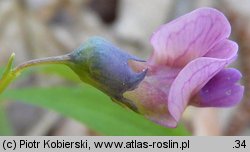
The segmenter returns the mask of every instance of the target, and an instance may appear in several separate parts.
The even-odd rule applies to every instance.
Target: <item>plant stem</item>
[[[38,59],[31,60],[23,63],[19,65],[15,68],[14,68],[12,72],[17,73],[19,73],[26,69],[26,68],[39,65],[50,64],[66,64],[70,63],[68,61],[70,60],[70,56],[68,54],[66,55],[58,56],[54,57],[50,57]]]
[[[4,91],[15,78],[20,75],[22,71],[30,67],[47,64],[63,64],[67,65],[70,64],[70,59],[71,59],[69,54],[67,54],[65,55],[53,57],[50,57],[38,59],[31,60],[23,63],[14,68],[15,69],[9,70],[7,68],[6,74],[5,72],[3,76],[0,80],[0,94]]]

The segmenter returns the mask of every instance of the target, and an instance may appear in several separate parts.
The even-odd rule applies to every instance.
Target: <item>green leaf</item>
[[[112,102],[108,97],[99,91],[85,84],[84,87],[76,87],[38,88],[25,88],[13,90],[9,90],[1,95],[0,100],[4,99],[10,99],[22,101],[35,105],[40,106],[51,109],[71,118],[73,118],[85,124],[92,129],[104,135],[172,135],[190,135],[185,128],[181,125],[175,129],[171,129],[163,127],[153,123],[142,116],[135,113],[131,111],[125,109]]]
[[[62,77],[67,80],[74,82],[79,82],[77,83],[81,82],[80,83],[82,82],[76,74],[68,67],[67,66],[58,64],[59,65],[44,65],[38,66],[40,67],[36,69],[36,71],[39,75],[40,73],[43,74],[47,74],[52,75],[52,74],[61,76]]]
[[[5,113],[4,105],[2,104],[0,104],[0,136],[10,135],[12,134],[11,131],[10,126],[7,120]]]
[[[8,61],[5,71],[4,70],[3,77],[9,76],[7,75],[11,72],[13,63],[14,62],[15,54],[16,53],[12,53]]]
[[[20,73],[16,73],[12,71],[14,70],[12,68],[15,56],[15,53],[12,53],[9,59],[6,67],[4,72],[3,73],[2,75],[1,73],[0,80],[0,94],[4,91],[17,76]]]
[[[4,68],[2,67],[0,67],[0,77],[2,77],[4,70]]]

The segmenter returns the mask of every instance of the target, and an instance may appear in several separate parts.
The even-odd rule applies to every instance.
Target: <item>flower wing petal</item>
[[[220,71],[231,61],[228,59],[219,59],[206,57],[202,57],[192,61],[186,66],[183,68],[172,84],[170,90],[168,100],[168,106],[170,114],[177,120],[175,121],[179,121],[181,115],[185,109],[191,97],[197,93],[203,87],[204,87],[207,82]]]
[[[236,42],[226,39],[218,43],[208,51],[208,53],[204,55],[205,57],[222,58],[227,58],[231,56],[233,55],[231,54],[236,54],[238,50],[238,44]]]
[[[210,80],[226,66],[232,62],[237,57],[238,45],[234,42],[226,39],[221,41],[211,48],[206,55],[206,57],[201,57],[194,60],[189,63],[182,69],[173,82],[169,91],[168,103],[168,107],[171,115],[178,121],[186,107],[189,103],[190,98],[197,94],[206,84]]]
[[[239,81],[242,76],[240,72],[235,69],[231,68],[229,69],[224,69],[221,71],[210,80],[201,90],[197,96],[197,97],[194,103],[191,103],[192,105],[200,107],[228,107],[233,106],[240,102],[243,96],[244,88],[244,87],[238,84],[237,81]]]
[[[222,13],[215,9],[209,8],[200,8],[189,13],[171,22],[160,27],[158,31],[155,32],[151,38],[151,43],[154,49],[154,51],[150,59],[150,64],[162,64],[172,66],[184,66],[190,61],[198,57],[205,55],[215,44],[224,39],[229,37],[231,30],[230,24],[226,18]]]

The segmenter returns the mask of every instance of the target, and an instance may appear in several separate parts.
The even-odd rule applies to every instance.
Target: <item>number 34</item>
[[[246,148],[246,145],[245,140],[240,141],[242,140],[235,140],[235,144],[237,144],[232,148],[242,148],[240,147]]]

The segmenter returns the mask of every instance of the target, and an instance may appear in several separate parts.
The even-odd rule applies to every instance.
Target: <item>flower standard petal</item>
[[[154,51],[150,59],[150,64],[162,64],[172,66],[183,66],[195,58],[200,57],[204,55],[217,43],[224,39],[229,37],[231,30],[230,24],[224,15],[220,12],[214,9],[210,8],[200,8],[177,19],[160,27],[160,29],[154,33],[151,39],[151,43],[154,49]]]

